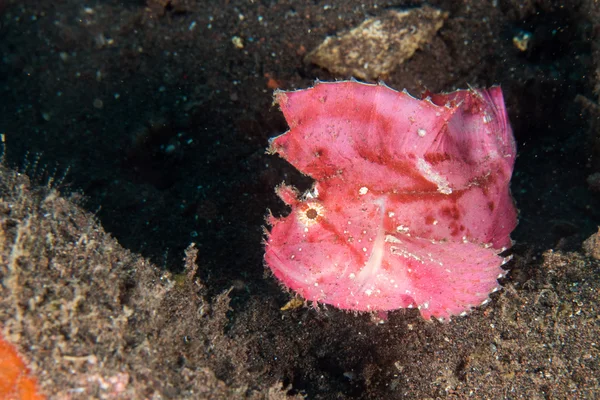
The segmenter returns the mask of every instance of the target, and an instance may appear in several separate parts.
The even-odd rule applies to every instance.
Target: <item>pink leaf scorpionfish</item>
[[[313,188],[302,195],[294,188],[283,184],[276,188],[277,195],[293,210],[284,218],[268,217],[271,228],[266,241],[265,263],[283,284],[307,300],[332,305],[341,309],[361,311],[384,311],[417,307],[425,319],[447,320],[456,315],[464,315],[474,307],[486,303],[489,295],[500,287],[497,279],[506,275],[501,267],[507,260],[498,254],[511,246],[510,234],[517,224],[517,213],[509,188],[516,152],[516,147],[500,88],[461,90],[446,94],[431,95],[421,100],[383,85],[374,85],[351,81],[318,83],[312,88],[290,92],[276,91],[275,96],[291,130],[271,140],[270,149],[315,180]]]

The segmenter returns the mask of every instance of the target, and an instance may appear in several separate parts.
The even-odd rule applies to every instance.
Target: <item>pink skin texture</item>
[[[508,120],[500,87],[464,90],[417,99],[405,92],[398,92],[382,84],[374,85],[351,81],[318,83],[310,89],[275,93],[275,99],[290,126],[289,131],[271,140],[269,151],[280,155],[300,171],[316,180],[312,189],[303,194],[284,183],[276,188],[276,193],[291,209],[291,213],[284,218],[267,217],[271,228],[266,239],[265,263],[283,284],[307,300],[355,311],[384,311],[417,307],[425,319],[448,320],[488,301],[489,294],[499,289],[498,279],[506,273],[501,267],[507,260],[498,254],[511,246],[510,234],[517,224],[517,214],[509,188],[516,152],[515,142]]]

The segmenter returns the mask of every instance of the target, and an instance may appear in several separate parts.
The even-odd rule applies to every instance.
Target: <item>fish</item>
[[[489,295],[502,287],[497,280],[507,275],[503,267],[511,258],[501,255],[512,246],[510,234],[517,225],[517,210],[510,192],[510,183],[516,156],[516,144],[508,118],[501,87],[495,86],[485,89],[472,88],[439,94],[425,93],[422,98],[415,98],[406,91],[397,91],[383,84],[370,84],[351,80],[334,82],[318,82],[311,88],[292,91],[275,91],[274,98],[289,126],[288,131],[270,140],[268,153],[278,154],[302,173],[314,179],[312,187],[304,193],[284,183],[276,187],[275,192],[292,211],[286,216],[278,217],[269,214],[264,259],[266,265],[282,285],[308,301],[329,305],[345,310],[364,312],[382,312],[405,308],[417,308],[424,319],[450,320],[453,316],[465,315],[476,307],[489,302]]]

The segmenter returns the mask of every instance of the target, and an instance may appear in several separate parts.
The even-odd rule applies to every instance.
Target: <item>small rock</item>
[[[243,49],[244,47],[244,43],[242,38],[238,36],[233,36],[231,39],[231,41],[236,49]]]
[[[595,192],[600,192],[600,173],[596,172],[588,176],[586,180],[588,185],[589,189]]]
[[[316,64],[336,74],[347,77],[351,76],[362,79],[373,80],[384,77],[409,58],[413,56],[416,50],[431,41],[448,16],[448,13],[428,6],[403,11],[391,10],[379,17],[367,19],[358,26],[346,33],[326,38],[324,42],[306,56],[305,62]]]
[[[514,36],[512,40],[515,47],[522,52],[525,52],[529,47],[530,42],[532,37],[532,34],[528,32],[522,31],[519,32],[519,33]]]
[[[600,227],[599,231],[591,236],[583,242],[582,247],[586,255],[600,261]]]

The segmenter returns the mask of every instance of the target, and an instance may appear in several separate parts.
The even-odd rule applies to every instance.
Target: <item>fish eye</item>
[[[306,227],[309,227],[321,221],[324,214],[325,214],[325,210],[323,206],[320,202],[316,201],[310,201],[302,203],[297,211],[298,220]]]
[[[305,214],[307,218],[312,219],[316,219],[318,216],[318,212],[317,210],[313,208],[309,208],[306,212]]]

